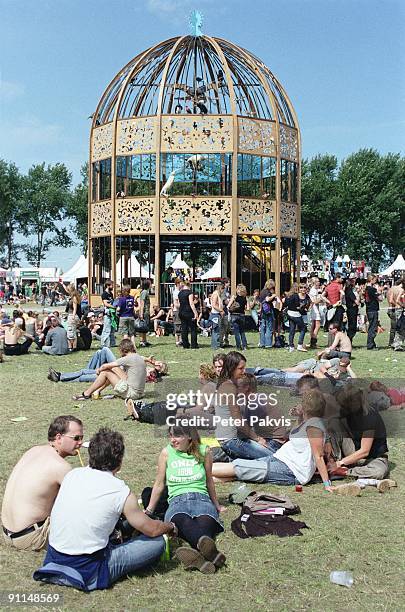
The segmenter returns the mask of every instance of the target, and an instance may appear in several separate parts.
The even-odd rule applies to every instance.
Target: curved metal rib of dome
[[[280,83],[262,61],[248,51],[225,40],[206,36],[184,36],[166,40],[138,55],[119,72],[107,88],[100,102],[94,118],[93,127],[111,122],[119,102],[117,118],[121,119],[135,117],[156,115],[158,111],[158,94],[161,87],[161,101],[160,114],[191,114],[232,114],[232,106],[237,115],[263,119],[272,119],[293,127],[297,125],[294,110]]]

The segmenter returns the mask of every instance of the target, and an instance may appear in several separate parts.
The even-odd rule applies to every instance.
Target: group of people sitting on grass
[[[126,400],[129,416],[135,420],[168,425],[169,441],[158,457],[156,479],[143,511],[138,506],[137,498],[117,475],[124,463],[124,440],[120,433],[102,428],[92,437],[88,446],[89,465],[72,469],[65,459],[79,453],[84,437],[82,421],[73,415],[57,417],[49,427],[47,444],[29,449],[15,466],[7,482],[2,509],[4,540],[7,545],[22,550],[47,550],[44,565],[33,574],[36,580],[72,586],[88,591],[106,588],[122,577],[156,563],[164,553],[167,537],[178,537],[186,544],[177,548],[175,556],[187,568],[211,574],[226,563],[225,554],[217,549],[216,536],[224,530],[220,515],[226,509],[218,500],[214,482],[235,480],[282,485],[305,485],[319,481],[328,494],[359,495],[365,486],[372,485],[382,492],[396,485],[389,477],[388,449],[386,430],[379,408],[386,409],[377,398],[385,395],[390,405],[398,402],[398,395],[380,383],[373,382],[366,391],[358,385],[347,354],[329,358],[330,350],[323,361],[307,360],[287,369],[246,368],[246,356],[236,351],[214,355],[213,364],[202,364],[199,372],[200,388],[187,405],[174,396],[169,403],[142,404],[148,368],[167,373],[166,364],[139,356],[130,339],[124,339],[119,347],[121,357],[117,359],[109,349],[101,349],[88,369],[66,374],[51,370],[49,376],[54,381],[80,380],[92,383],[77,399],[87,399],[109,385]],[[282,413],[274,386],[291,387],[299,399],[286,416]],[[334,478],[356,477],[356,482],[340,485],[331,484]],[[203,444],[197,428],[207,418],[202,427],[211,438]]]
[[[89,350],[92,344],[93,336],[90,326],[90,319],[86,316],[73,323],[69,320],[70,316],[67,312],[64,316],[58,310],[41,317],[38,312],[19,310],[14,310],[11,317],[8,317],[5,311],[0,311],[0,338],[3,342],[4,354],[8,356],[19,356],[28,354],[31,346],[35,345],[36,349],[46,354],[58,356],[68,354],[75,350]]]

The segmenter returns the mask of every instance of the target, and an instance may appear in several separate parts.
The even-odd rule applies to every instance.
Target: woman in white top
[[[321,310],[326,307],[327,300],[322,295],[320,289],[320,281],[318,277],[313,277],[311,287],[309,293],[309,297],[311,301],[310,314],[311,323],[310,338],[310,348],[316,348],[317,342],[317,338],[321,324],[322,315]]]
[[[302,423],[290,432],[289,440],[271,456],[263,457],[257,460],[236,459],[230,463],[214,463],[213,468],[213,475],[218,478],[233,479],[256,482],[268,482],[280,485],[307,484],[312,478],[317,468],[322,479],[325,490],[333,492],[323,456],[324,450],[326,428],[322,420],[325,408],[325,399],[320,391],[313,389],[302,397],[302,406],[304,419]]]

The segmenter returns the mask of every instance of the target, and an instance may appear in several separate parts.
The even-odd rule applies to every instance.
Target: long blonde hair
[[[236,288],[236,292],[238,296],[240,296],[245,297],[247,294],[247,290],[244,284],[238,284]]]

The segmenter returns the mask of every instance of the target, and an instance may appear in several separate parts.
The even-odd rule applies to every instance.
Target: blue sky
[[[362,147],[373,147],[382,152],[404,152],[405,132],[405,2],[398,0],[275,0],[203,0],[193,3],[182,0],[0,0],[0,158],[15,162],[22,171],[39,162],[64,162],[72,171],[74,184],[80,181],[79,168],[87,158],[90,122],[87,118],[94,110],[104,89],[120,68],[139,52],[163,39],[188,33],[188,18],[192,9],[198,8],[204,15],[203,30],[206,34],[226,38],[248,49],[261,58],[281,81],[295,106],[302,131],[304,157],[310,157],[319,153],[334,153],[341,159]],[[61,264],[65,270],[78,257],[79,249],[74,248],[62,251],[54,249],[48,257],[49,265]]]

